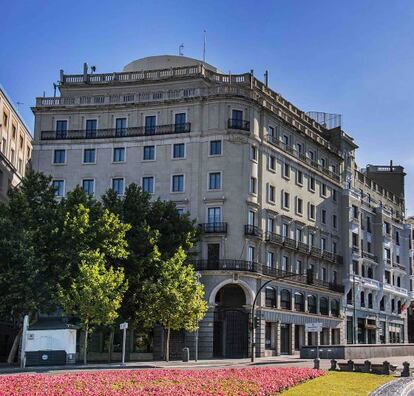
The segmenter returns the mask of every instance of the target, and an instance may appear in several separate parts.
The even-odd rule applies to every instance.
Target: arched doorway
[[[244,307],[246,303],[246,296],[243,290],[239,285],[233,284],[227,284],[218,291],[215,298],[216,308],[215,312],[214,329],[213,350],[214,356],[218,357],[233,358],[240,358],[247,357],[248,345],[248,313]]]

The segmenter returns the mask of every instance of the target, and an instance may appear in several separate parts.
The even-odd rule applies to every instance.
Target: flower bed
[[[273,395],[285,389],[307,380],[323,375],[324,371],[304,368],[242,368],[238,369],[190,370],[120,370],[57,374],[27,374],[0,376],[0,395],[40,395],[44,396],[59,395],[86,395],[90,396],[101,395],[198,395],[239,395]]]

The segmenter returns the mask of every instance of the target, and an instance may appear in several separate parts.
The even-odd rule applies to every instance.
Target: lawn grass
[[[302,384],[296,386],[282,393],[283,396],[352,396],[363,396],[367,395],[372,391],[381,385],[394,379],[395,377],[391,376],[360,373],[340,372],[328,372],[325,376],[319,377],[308,381]]]

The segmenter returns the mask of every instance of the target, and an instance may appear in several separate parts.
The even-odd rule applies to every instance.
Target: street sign
[[[305,331],[310,332],[321,332],[322,330],[322,323],[318,322],[316,323],[306,323],[305,326]]]
[[[122,323],[120,325],[120,330],[128,329],[128,323],[126,322]]]

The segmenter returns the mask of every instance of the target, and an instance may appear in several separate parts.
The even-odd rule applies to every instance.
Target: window
[[[333,228],[335,228],[336,230],[337,226],[337,217],[334,213],[334,215],[332,215],[332,224]]]
[[[287,256],[282,256],[282,271],[288,271],[289,269],[289,257]]]
[[[155,160],[155,147],[154,145],[150,145],[148,146],[144,146],[143,149],[143,160],[148,161]]]
[[[268,307],[272,308],[276,308],[277,306],[276,289],[272,287],[266,287],[265,292],[265,306]]]
[[[294,293],[294,297],[295,311],[302,312],[304,312],[304,296],[302,293],[296,292]]]
[[[281,308],[284,309],[290,310],[291,308],[291,294],[289,290],[283,289],[281,292],[280,298]]]
[[[296,202],[296,213],[300,215],[304,214],[303,213],[303,201],[302,199],[297,197]]]
[[[282,191],[282,207],[285,209],[289,209],[290,205],[290,194],[287,192]]]
[[[243,125],[243,113],[241,110],[237,110],[233,109],[232,112],[232,120],[231,126],[236,129],[242,129]]]
[[[247,252],[247,260],[250,262],[254,262],[255,258],[255,247],[253,246],[249,246]]]
[[[250,180],[250,185],[249,189],[251,194],[257,194],[257,179],[255,177],[251,177]]]
[[[248,213],[248,225],[250,225],[254,226],[256,223],[256,215],[255,211],[251,210],[249,210]]]
[[[63,197],[64,195],[64,180],[53,180],[52,185],[52,186],[55,190],[55,196],[58,197]]]
[[[400,245],[400,242],[399,233],[400,232],[396,231],[395,236],[396,245]]]
[[[325,297],[321,297],[320,300],[320,314],[324,315],[328,315],[329,313],[329,308],[328,299]]]
[[[15,164],[15,150],[13,149],[10,150],[11,160],[12,164]]]
[[[115,178],[113,179],[112,180],[112,188],[117,194],[118,195],[123,195],[124,193],[124,179],[122,178]]]
[[[322,168],[326,168],[326,162],[325,158],[321,158],[320,161],[320,165],[321,163]]]
[[[332,244],[332,252],[333,254],[337,254],[337,242],[333,241]]]
[[[23,149],[23,146],[24,140],[22,136],[20,136],[20,149]]]
[[[212,156],[217,155],[221,155],[222,153],[222,141],[220,140],[211,140],[210,143],[209,155]]]
[[[176,133],[185,132],[186,117],[186,113],[176,113],[175,116],[175,131]]]
[[[321,220],[322,224],[326,224],[326,211],[327,210],[323,209],[321,211]]]
[[[309,204],[309,219],[311,220],[315,220],[315,205],[313,204]]]
[[[368,296],[368,308],[371,309],[373,308],[373,297],[372,293],[369,293]]]
[[[289,237],[289,228],[288,224],[284,223],[282,225],[282,236],[285,237]]]
[[[303,175],[302,171],[298,170],[296,172],[296,183],[301,186],[303,185]]]
[[[274,218],[269,217],[267,220],[267,231],[270,232],[274,232]]]
[[[303,264],[302,260],[296,260],[296,273],[299,274],[304,274],[303,268]]]
[[[86,163],[95,163],[96,161],[96,150],[94,149],[84,149],[83,162]]]
[[[3,154],[6,154],[7,144],[7,140],[8,139],[4,138],[2,140],[2,150]],[[30,157],[28,154],[28,158]]]
[[[210,173],[209,174],[209,184],[208,186],[209,190],[216,190],[221,189],[221,173],[219,172],[212,172]]]
[[[358,234],[356,233],[352,233],[352,245],[354,248],[358,248],[359,247]]]
[[[119,148],[119,147],[113,149],[113,162],[124,162],[125,160],[125,148]]]
[[[303,230],[301,228],[297,228],[296,231],[296,240],[300,242],[303,242]]]
[[[303,152],[303,147],[301,143],[296,143],[296,149],[299,154],[302,154]]]
[[[334,299],[332,300],[331,301],[331,314],[336,317],[339,317],[340,311],[340,305],[339,300]]]
[[[59,138],[65,138],[67,134],[67,129],[68,121],[66,120],[57,120],[56,123],[56,137]]]
[[[367,232],[371,233],[372,232],[371,227],[371,219],[368,215],[366,219],[367,227]]]
[[[390,234],[391,232],[391,230],[390,223],[386,222],[384,222],[384,229],[386,234]]]
[[[251,148],[250,152],[251,154],[250,153],[251,160],[256,161],[258,160],[258,150],[256,146],[252,145]]]
[[[272,268],[274,267],[274,253],[269,251],[268,251],[266,255],[266,263],[267,267]]]
[[[327,268],[323,267],[321,269],[321,275],[322,281],[327,282],[328,280],[328,275]]]
[[[283,135],[283,142],[285,146],[289,146],[289,136],[287,135]]]
[[[326,197],[327,195],[327,187],[325,183],[321,183],[320,188],[321,189],[320,192],[321,196]]]
[[[380,301],[380,311],[385,311],[385,298],[386,298],[384,295]]]
[[[62,149],[57,149],[59,150],[54,150],[54,154],[53,161],[54,164],[64,164],[66,161],[66,150]]]
[[[97,120],[95,119],[89,119],[87,120],[86,121],[86,136],[87,138],[91,138],[96,137],[97,125]]]
[[[275,137],[275,130],[273,126],[269,126],[268,129],[268,135],[272,137]]]
[[[183,158],[185,157],[185,144],[183,143],[178,143],[173,145],[173,157],[174,159]]]
[[[94,179],[84,179],[82,182],[82,188],[88,196],[89,195],[93,195],[95,191],[95,183]]]
[[[290,165],[286,163],[284,163],[283,166],[283,177],[287,179],[291,178],[290,177]]]
[[[148,134],[154,134],[156,131],[156,117],[155,115],[145,116],[145,133]]]
[[[8,115],[5,113],[3,113],[3,122],[6,128],[8,125]]]
[[[312,295],[308,295],[308,299],[307,297],[308,303],[308,312],[311,313],[316,314],[317,312],[317,300],[316,296]]]
[[[184,175],[173,175],[172,178],[172,192],[183,192],[184,190]]]
[[[320,240],[321,248],[324,251],[326,251],[326,245],[327,247],[326,238],[322,237],[321,238]]]
[[[270,155],[268,157],[268,166],[269,170],[273,171],[273,173],[276,169],[276,158],[274,156]]]
[[[142,187],[143,191],[148,193],[153,194],[154,192],[154,177],[152,176],[147,176],[142,178]]]
[[[308,154],[309,159],[312,161],[314,161],[315,157],[315,155],[313,151],[309,151]]]
[[[118,136],[125,136],[126,134],[126,125],[127,119],[125,118],[116,118],[115,127],[115,135]]]
[[[332,197],[333,201],[335,201],[336,203],[337,199],[337,190],[333,189],[332,190]]]
[[[274,203],[275,201],[275,187],[271,185],[268,185],[268,201]]]
[[[361,307],[365,307],[365,292],[363,291],[361,291],[360,296],[360,305]]]
[[[315,190],[315,178],[311,176],[310,176],[308,180],[308,186],[310,191],[314,192]]]
[[[221,221],[221,207],[209,207],[207,213],[207,222],[210,224],[220,223]]]
[[[15,139],[16,137],[16,126],[14,125],[12,125],[12,138]]]
[[[359,215],[358,207],[354,205],[352,205],[352,215],[354,219],[358,219]]]
[[[349,305],[353,305],[353,299],[352,290],[351,288],[347,294],[347,304]]]

